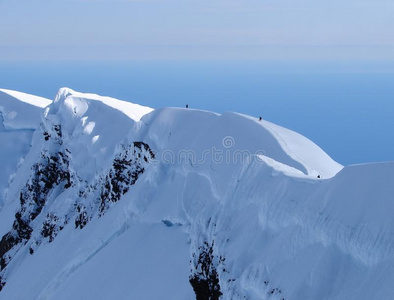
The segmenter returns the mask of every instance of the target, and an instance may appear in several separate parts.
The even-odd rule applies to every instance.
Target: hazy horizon
[[[394,41],[392,33],[394,29],[394,3],[385,0],[315,1],[307,0],[293,1],[283,0],[274,2],[254,0],[243,1],[227,0],[208,1],[152,0],[143,1],[133,0],[73,0],[57,1],[39,0],[31,1],[23,0],[19,1],[1,0],[0,7],[2,14],[0,21],[0,59],[79,59],[83,60],[102,59],[211,59],[215,60],[230,59],[327,60],[365,60],[394,61]]]

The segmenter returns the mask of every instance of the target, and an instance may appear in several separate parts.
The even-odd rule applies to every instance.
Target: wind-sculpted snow
[[[296,133],[266,121],[233,113],[227,113],[220,115],[208,112],[169,108],[156,110],[142,118],[144,124],[143,128],[148,138],[154,142],[162,153],[163,160],[172,163],[181,163],[187,160],[191,163],[201,165],[212,163],[218,165],[224,164],[230,166],[234,163],[255,159],[256,155],[263,154],[279,162],[299,170],[303,173],[315,177],[319,175],[324,178],[332,177],[341,170],[342,166],[335,162],[323,151],[311,141]]]
[[[342,167],[312,142],[296,133],[263,120],[234,113],[217,114],[198,110],[174,108],[151,109],[95,95],[78,93],[66,88],[60,90],[54,102],[42,111],[41,122],[31,141],[32,146],[7,187],[5,203],[0,213],[2,239],[0,243],[2,288],[0,299],[291,299],[393,299],[392,283],[394,279],[394,162]]]

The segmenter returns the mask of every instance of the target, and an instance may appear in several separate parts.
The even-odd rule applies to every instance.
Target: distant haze
[[[73,0],[56,1],[40,0],[31,1],[23,0],[19,1],[3,0],[0,4],[0,59],[179,59],[367,59],[390,60],[394,59],[394,5],[393,1],[379,0],[318,1],[306,0],[297,1],[283,0],[275,1],[259,0],[236,1],[234,0],[202,1],[158,0],[137,1]]]

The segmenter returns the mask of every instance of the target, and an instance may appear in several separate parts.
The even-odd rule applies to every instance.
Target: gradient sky
[[[175,59],[345,59],[394,60],[394,1],[382,0],[239,0],[188,0],[152,0],[136,1],[104,0],[100,1],[88,0],[0,0],[0,59]]]

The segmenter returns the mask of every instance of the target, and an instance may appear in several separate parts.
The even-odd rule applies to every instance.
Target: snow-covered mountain
[[[170,108],[155,109],[92,94],[83,94],[63,87],[53,101],[9,90],[0,90],[0,234],[1,299],[278,299],[394,299],[394,163],[380,163],[342,167],[310,140],[292,131],[263,120],[235,113],[218,114],[194,109]]]

